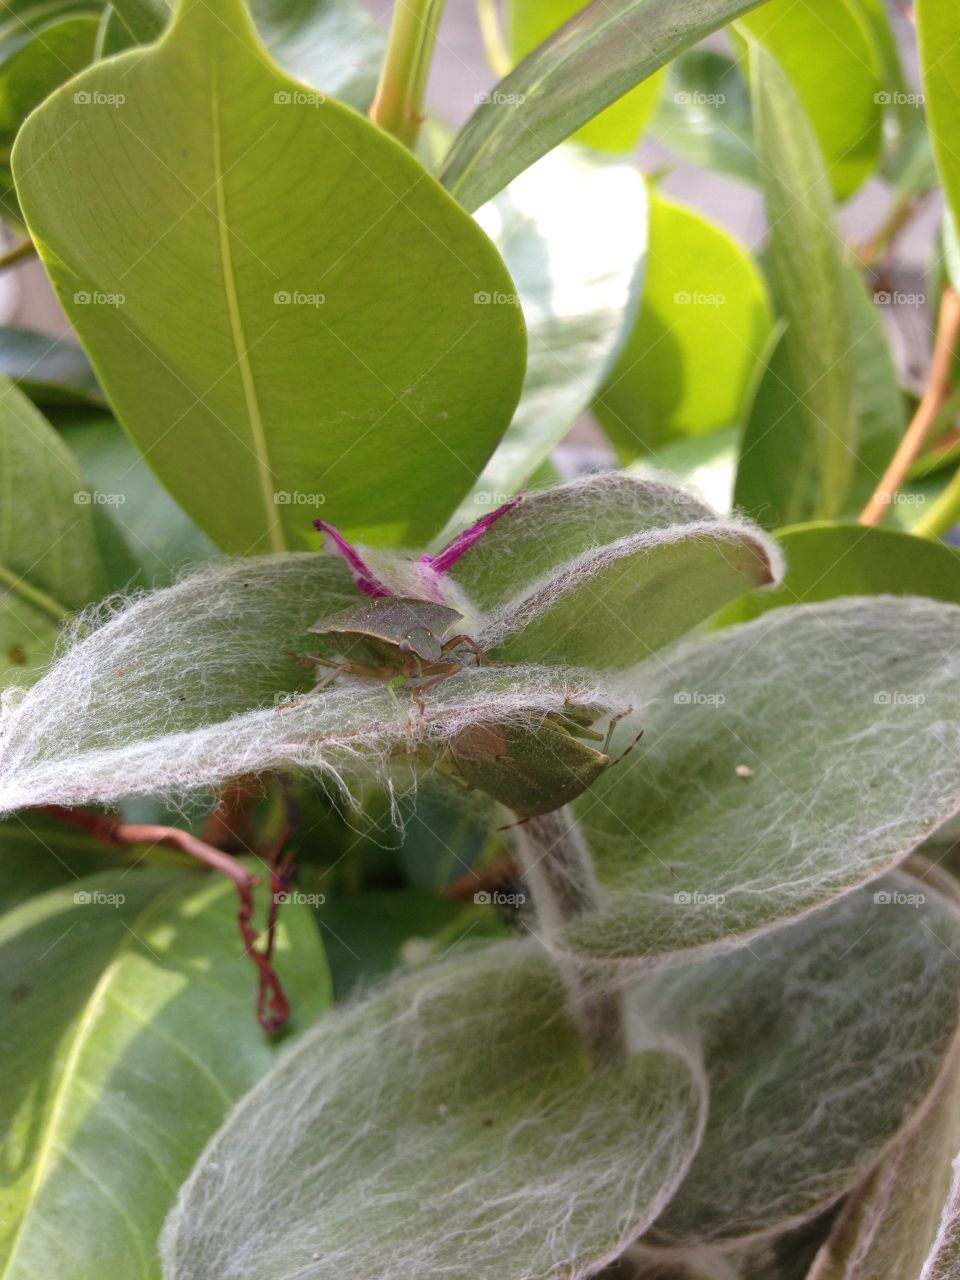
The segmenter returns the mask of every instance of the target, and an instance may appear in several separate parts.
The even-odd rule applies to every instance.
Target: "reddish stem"
[[[113,845],[164,844],[178,848],[204,865],[229,877],[235,885],[239,900],[237,922],[245,950],[258,971],[257,1017],[262,1027],[271,1035],[281,1030],[289,1015],[289,1005],[278,977],[271,964],[278,900],[276,886],[289,875],[290,855],[277,867],[277,857],[290,831],[287,826],[270,858],[270,903],[268,908],[265,949],[261,951],[257,946],[258,936],[252,924],[254,908],[253,890],[261,881],[235,858],[181,829],[154,824],[127,824],[115,816],[94,814],[82,809],[46,805],[42,811],[60,822],[81,830],[104,843]]]

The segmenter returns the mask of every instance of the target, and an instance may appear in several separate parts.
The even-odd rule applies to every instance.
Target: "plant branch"
[[[931,368],[926,388],[912,420],[894,456],[860,517],[860,524],[871,526],[879,523],[904,481],[911,466],[923,448],[931,427],[949,393],[954,353],[960,333],[960,299],[951,286],[947,285],[942,294]]]
[[[257,969],[259,981],[257,1016],[264,1029],[272,1034],[280,1030],[289,1016],[289,1004],[271,962],[278,890],[284,888],[289,870],[288,862],[277,864],[275,855],[271,857],[270,895],[265,948],[262,952],[257,946],[258,936],[252,925],[254,907],[253,890],[261,881],[234,857],[181,829],[155,824],[128,824],[118,817],[94,814],[82,809],[46,805],[42,811],[60,822],[81,830],[108,845],[168,845],[179,849],[209,868],[230,877],[237,891],[239,902],[237,920],[244,948]],[[286,841],[285,831],[279,846]]]
[[[509,52],[503,35],[498,6],[498,0],[477,0],[477,15],[487,61],[494,73],[502,79],[512,70],[514,64]]]
[[[443,11],[445,0],[395,0],[388,45],[375,97],[369,111],[369,118],[412,150],[425,117],[426,88],[439,24]]]
[[[591,857],[579,831],[571,810],[563,808],[518,822],[514,828],[519,862],[534,903],[539,939],[549,951],[565,925],[596,905],[597,885]],[[627,1054],[625,1021],[622,992],[599,989],[584,967],[564,957],[558,961],[571,992],[573,1012],[592,1054],[599,1062],[611,1063],[621,1061]]]
[[[28,237],[0,256],[0,274],[5,271],[29,259],[37,256],[36,244]]]

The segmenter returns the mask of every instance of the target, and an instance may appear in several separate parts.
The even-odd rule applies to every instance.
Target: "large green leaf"
[[[664,73],[655,73],[575,132],[573,139],[600,150],[617,153],[628,152],[634,148],[652,118],[663,83]],[[569,19],[587,7],[588,0],[508,0],[506,14],[506,30],[510,51],[517,60],[527,56]]]
[[[820,500],[815,439],[810,430],[807,408],[812,398],[807,391],[805,405],[799,358],[788,335],[777,335],[753,394],[741,442],[734,494],[735,504],[768,529],[800,522],[813,516]],[[851,366],[854,383],[854,417],[849,435],[855,452],[849,486],[840,514],[857,515],[875,489],[906,427],[906,405],[899,384],[885,330],[856,270],[848,264],[835,304],[845,308],[850,345],[843,362]],[[897,497],[898,506],[918,506],[916,498]]]
[[[165,1280],[333,1278],[340,1280],[434,1280],[453,1275],[515,1280],[533,1276],[586,1276],[643,1230],[675,1189],[697,1142],[701,1101],[697,1077],[680,1055],[648,1044],[620,1069],[593,1069],[567,1010],[567,992],[551,959],[515,942],[458,955],[412,974],[309,1035],[237,1108],[198,1162],[166,1226],[162,1243]],[[263,1163],[264,1133],[269,1134],[270,1160]]]
[[[845,0],[806,0],[800,5],[791,0],[771,0],[740,20],[740,26],[773,54],[788,77],[811,124],[835,194],[841,199],[851,194],[878,165],[882,141],[880,56],[869,25],[856,3]],[[775,163],[768,154],[761,162],[766,165]]]
[[[627,746],[641,728],[645,737],[626,760],[604,774],[577,805],[603,889],[596,909],[567,927],[565,946],[600,960],[643,960],[681,950],[720,946],[763,932],[829,901],[894,865],[960,808],[960,656],[956,643],[960,607],[921,598],[884,596],[775,609],[756,620],[654,657],[631,674],[628,689],[637,713],[623,724],[614,745]]]
[[[926,114],[935,157],[949,207],[955,219],[960,217],[960,160],[957,143],[960,132],[960,49],[957,45],[955,26],[956,14],[947,0],[917,0],[916,9],[921,70],[926,98]]]
[[[106,868],[116,868],[124,851],[106,846],[92,837],[40,813],[27,812],[13,815],[0,824],[0,912],[4,912],[38,894]],[[125,851],[134,858],[142,858],[144,849],[131,847]]]
[[[630,460],[672,438],[704,434],[739,420],[772,326],[768,296],[762,276],[748,251],[719,226],[654,191],[651,195],[650,248],[640,311],[628,341],[594,404],[594,412],[623,459]]]
[[[5,1010],[0,1030],[4,1063],[5,1176],[0,1197],[0,1277],[21,1280],[55,1274],[65,1280],[151,1280],[160,1273],[154,1245],[161,1222],[193,1160],[233,1102],[251,1087],[271,1064],[276,1053],[255,1020],[255,972],[236,934],[236,894],[230,883],[178,873],[122,869],[78,881],[25,904],[0,919]],[[297,1029],[311,1024],[329,1002],[329,985],[321,949],[308,908],[294,904],[283,909],[277,941],[277,966],[288,987]]]
[[[62,624],[73,611],[104,597],[112,585],[98,536],[100,522],[105,519],[98,500],[112,496],[93,492],[70,451],[26,396],[6,379],[0,380],[0,479],[3,495],[0,529],[0,674],[7,683],[25,669],[42,665],[53,650]]]
[[[705,1053],[711,1100],[707,1129],[689,1175],[655,1227],[657,1238],[675,1241],[734,1239],[789,1226],[827,1206],[866,1174],[890,1142],[912,1122],[934,1088],[957,1036],[960,918],[954,905],[913,877],[895,876],[880,880],[828,910],[709,964],[693,964],[648,983],[636,997],[639,1009],[692,1039]],[[911,1274],[891,1269],[888,1280],[915,1280]]]
[[[334,522],[384,541],[425,538],[439,529],[489,457],[516,404],[523,368],[522,320],[507,270],[485,236],[399,144],[346,107],[302,88],[270,63],[239,0],[186,0],[162,42],[94,66],[74,83],[74,93],[49,99],[19,134],[13,160],[21,201],[55,287],[89,353],[118,416],[176,500],[224,549],[240,553],[311,545],[311,519],[320,504]],[[477,306],[480,294],[495,298],[498,305]]]
[[[785,341],[794,392],[799,401],[798,411],[813,442],[819,479],[817,516],[838,516],[847,497],[854,469],[856,421],[855,343],[846,298],[844,245],[834,222],[832,195],[818,146],[797,95],[773,56],[758,42],[750,40],[750,59],[756,147],[771,233],[770,259],[779,307],[788,324]]]
[[[632,162],[617,162],[571,146],[563,146],[540,160],[475,215],[501,252],[517,286],[528,329],[528,363],[520,400],[508,431],[451,524],[467,524],[520,489],[589,404],[627,333],[638,301],[646,257],[647,194],[643,180]]]
[[[499,83],[457,137],[440,170],[443,183],[465,207],[473,209],[484,203],[519,173],[686,48],[761,2],[757,0],[593,0]]]
[[[716,620],[721,625],[750,620],[773,608],[794,604],[824,601],[848,595],[919,595],[960,604],[960,551],[941,542],[919,538],[900,531],[852,524],[824,523],[795,526],[777,532],[777,539],[783,550],[788,569],[780,587],[749,593],[721,610]]]

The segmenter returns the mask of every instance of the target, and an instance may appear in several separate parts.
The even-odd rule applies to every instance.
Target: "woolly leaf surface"
[[[0,1277],[10,1280],[56,1275],[64,1280],[152,1280],[160,1274],[155,1239],[180,1182],[230,1106],[264,1074],[277,1055],[255,1018],[256,977],[237,935],[235,888],[227,882],[184,873],[116,869],[60,887],[7,913],[0,920],[0,944],[5,1008],[0,1037],[5,1076],[0,1108],[6,1140],[0,1202]],[[303,1030],[329,1003],[329,983],[315,925],[307,907],[284,906],[277,935],[277,968],[291,998],[295,1028]]]
[[[706,964],[691,964],[647,983],[637,996],[637,1009],[648,1019],[662,1018],[679,1036],[685,1030],[703,1051],[710,1089],[710,1112],[704,1138],[685,1182],[654,1228],[657,1239],[679,1241],[733,1239],[788,1225],[831,1203],[863,1175],[923,1104],[935,1085],[957,1034],[960,920],[954,905],[912,877],[892,875],[793,926]]]
[[[343,675],[314,697],[301,697],[316,680],[290,653],[317,619],[361,600],[342,562],[327,557],[286,554],[215,565],[171,587],[142,596],[78,640],[31,690],[6,706],[0,755],[0,810],[50,803],[111,803],[135,793],[181,793],[214,785],[232,777],[283,767],[304,768],[339,780],[354,771],[379,774],[394,751],[402,758],[411,735],[437,746],[467,724],[492,723],[559,710],[568,697],[606,706],[609,694],[597,677],[552,667],[473,668],[430,689],[422,723],[412,698],[379,680]]]
[[[759,619],[655,656],[629,675],[629,699],[638,710],[621,726],[613,750],[627,746],[641,728],[644,738],[621,764],[608,770],[578,804],[581,823],[594,854],[602,889],[598,909],[567,928],[566,946],[599,959],[649,962],[651,957],[693,948],[732,945],[822,904],[880,873],[908,853],[960,808],[960,607],[919,598],[877,596],[773,610]]]
[[[165,1280],[235,1279],[437,1280],[454,1274],[482,1280],[558,1280],[588,1275],[596,1263],[614,1255],[656,1215],[679,1181],[697,1142],[702,1101],[697,1074],[680,1055],[654,1048],[636,1054],[621,1072],[595,1070],[566,1011],[566,992],[551,960],[521,944],[506,943],[451,958],[416,972],[318,1027],[239,1104],[198,1162],[165,1228],[162,1244]]]

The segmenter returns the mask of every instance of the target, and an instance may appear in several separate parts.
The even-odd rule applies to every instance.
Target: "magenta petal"
[[[496,521],[523,501],[525,495],[522,490],[515,498],[480,519],[459,534],[444,548],[434,556],[425,555],[420,558],[422,563],[426,564],[437,574],[447,573],[466,551],[470,549]]]
[[[330,537],[339,553],[347,564],[355,585],[363,592],[374,599],[395,594],[376,578],[357,551],[353,548],[334,526],[320,519],[314,519],[313,524],[314,528]]]

